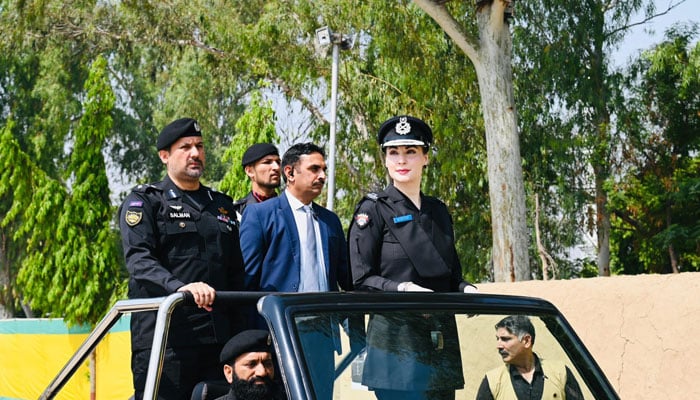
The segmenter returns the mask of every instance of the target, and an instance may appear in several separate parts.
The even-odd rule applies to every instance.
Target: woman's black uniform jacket
[[[391,184],[382,192],[366,196],[357,207],[348,233],[349,255],[355,290],[397,291],[399,283],[409,281],[437,292],[461,292],[469,284],[462,279],[461,265],[456,252],[451,217],[444,203],[433,197],[421,195],[421,210],[417,209],[409,199]],[[371,388],[415,391],[462,389],[464,384],[456,325],[453,316],[435,314],[417,318],[415,314],[394,314],[374,314],[369,321],[367,333],[367,351],[363,374],[362,383]],[[436,337],[441,337],[441,343],[436,342]]]

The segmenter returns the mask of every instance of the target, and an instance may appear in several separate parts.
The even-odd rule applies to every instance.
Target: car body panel
[[[586,399],[619,399],[613,387],[571,326],[555,306],[547,301],[532,297],[486,294],[357,292],[296,293],[218,292],[214,306],[222,304],[244,307],[252,311],[256,303],[257,310],[269,327],[279,368],[278,374],[290,400],[317,399],[374,399],[374,392],[363,383],[374,376],[365,367],[372,351],[365,341],[368,335],[369,321],[378,316],[401,324],[428,321],[449,322],[451,330],[440,325],[428,332],[404,330],[400,337],[389,338],[389,346],[394,346],[396,354],[386,351],[390,358],[397,354],[408,355],[409,364],[423,357],[404,350],[399,344],[403,341],[423,338],[433,345],[430,354],[448,354],[449,343],[459,340],[454,353],[458,355],[459,363],[438,371],[438,375],[457,386],[455,399],[473,399],[486,371],[504,365],[496,350],[494,325],[504,316],[516,314],[528,315],[535,326],[537,339],[533,350],[545,359],[558,359],[573,371]],[[195,304],[188,293],[178,293],[162,298],[118,301],[43,393],[39,399],[52,399],[115,323],[124,314],[159,309],[144,399],[149,400],[157,397],[163,350],[167,339],[169,316],[175,307]],[[332,355],[330,372],[318,367],[318,356]],[[395,376],[390,369],[386,379],[378,382],[392,381]],[[371,371],[379,371],[374,363]]]

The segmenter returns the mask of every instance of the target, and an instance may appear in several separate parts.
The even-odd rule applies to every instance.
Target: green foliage
[[[314,30],[323,25],[354,38],[354,48],[340,52],[335,210],[347,227],[357,201],[367,192],[384,187],[388,181],[375,136],[381,122],[396,114],[411,114],[424,119],[433,127],[435,140],[422,190],[445,201],[453,214],[458,248],[466,277],[479,282],[490,274],[491,229],[482,112],[473,65],[436,23],[410,1],[248,1],[86,2],[4,1],[0,7],[0,155],[4,167],[0,176],[0,233],[4,239],[0,282],[6,282],[0,306],[17,306],[21,299],[31,302],[36,311],[92,321],[112,296],[124,295],[122,261],[116,251],[117,235],[108,228],[121,193],[132,184],[160,179],[164,171],[154,146],[159,130],[173,119],[189,116],[200,120],[207,143],[207,181],[238,198],[250,188],[239,162],[243,151],[250,143],[268,141],[283,149],[293,142],[312,140],[327,147],[331,67],[329,54],[315,44]],[[651,227],[643,237],[619,216],[614,221],[613,246],[620,273],[654,271],[670,244],[677,250],[682,269],[698,269],[697,145],[696,119],[690,118],[698,92],[698,46],[683,55],[681,40],[644,62],[638,79],[626,89],[639,97],[635,103],[624,101],[622,73],[610,67],[608,57],[624,35],[631,14],[652,2],[642,0],[608,3],[600,1],[536,0],[518,3],[513,23],[516,89],[526,190],[541,195],[543,240],[557,259],[564,277],[590,274],[590,262],[569,260],[567,252],[583,234],[595,233],[595,196],[611,194],[615,213],[628,213]],[[446,6],[466,33],[476,35],[474,2],[448,2]],[[660,224],[663,207],[672,210],[671,224]],[[651,162],[651,149],[667,155]],[[21,267],[21,286],[14,281]]]
[[[624,175],[610,182],[611,208],[615,213],[613,237],[617,244],[615,252],[621,273],[663,273],[692,270],[697,272],[700,246],[700,202],[697,190],[700,179],[700,159],[697,154],[700,149],[700,66],[700,44],[690,45],[697,32],[697,27],[678,25],[669,30],[663,43],[646,52],[630,68],[629,85],[633,88],[625,120],[628,145],[623,152],[628,169]]]
[[[99,56],[92,64],[89,76],[85,84],[86,98],[83,104],[84,113],[75,130],[73,151],[70,158],[71,192],[58,208],[59,212],[54,223],[53,240],[44,244],[43,249],[29,253],[18,275],[17,282],[23,289],[23,295],[32,307],[50,315],[63,316],[69,324],[94,323],[105,313],[125,285],[124,273],[110,224],[114,210],[110,205],[108,184],[102,150],[104,142],[111,129],[112,120],[110,114],[115,101],[106,72],[106,60]]]
[[[240,163],[244,152],[251,145],[257,143],[271,143],[275,144],[279,142],[275,129],[275,115],[270,100],[263,103],[262,96],[258,90],[251,94],[251,99],[247,110],[236,123],[236,129],[238,133],[224,153],[223,159],[230,167],[218,188],[236,199],[244,197],[250,190],[250,184],[247,176]]]
[[[5,240],[4,265],[3,270],[9,271],[8,280],[14,299],[10,305],[17,307],[20,301],[26,301],[25,288],[22,283],[22,273],[28,273],[24,267],[33,263],[40,268],[30,271],[41,279],[31,283],[40,286],[51,286],[52,274],[45,258],[51,255],[45,249],[52,248],[56,241],[56,211],[61,210],[67,196],[65,189],[60,183],[50,177],[34,163],[30,159],[26,153],[21,150],[17,141],[12,134],[14,123],[11,119],[3,130],[0,139],[0,154],[3,172],[0,176],[0,199],[2,199],[2,217],[0,224]]]
[[[583,236],[595,236],[609,218],[603,182],[617,172],[618,161],[616,149],[624,142],[620,130],[615,126],[616,114],[625,109],[621,87],[621,74],[610,64],[610,56],[627,32],[631,17],[650,1],[638,0],[621,2],[560,0],[535,0],[518,3],[514,30],[514,45],[516,84],[516,98],[519,113],[525,178],[529,191],[540,196],[543,241],[559,264],[569,258],[569,250],[580,243]]]

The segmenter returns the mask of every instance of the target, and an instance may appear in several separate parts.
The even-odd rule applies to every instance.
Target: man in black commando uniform
[[[240,223],[243,212],[248,205],[259,203],[277,196],[276,190],[280,186],[281,172],[281,162],[278,150],[274,145],[267,143],[259,143],[251,145],[245,152],[241,162],[246,174],[251,181],[251,191],[244,197],[234,202],[234,208],[237,214],[237,218]]]
[[[167,174],[162,182],[136,186],[125,199],[119,209],[119,221],[126,263],[129,274],[129,299],[167,296],[180,290],[192,293],[197,306],[178,307],[172,315],[158,399],[189,399],[193,387],[200,380],[220,378],[218,356],[225,342],[241,328],[233,325],[239,322],[234,310],[227,310],[219,306],[212,308],[216,291],[242,290],[243,268],[236,217],[231,198],[199,183],[204,167],[205,155],[201,132],[195,119],[183,118],[170,123],[160,134],[157,143],[160,158],[167,168]],[[142,399],[150,355],[156,316],[156,311],[131,314],[132,369],[136,400]]]

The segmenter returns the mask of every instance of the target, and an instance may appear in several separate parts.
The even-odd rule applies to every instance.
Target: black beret
[[[426,147],[431,145],[432,140],[432,130],[425,122],[417,118],[409,116],[396,116],[389,119],[382,124],[378,133],[377,140],[382,148],[390,146],[422,146]]]
[[[196,136],[202,136],[200,128],[196,120],[189,118],[182,118],[169,123],[160,133],[157,142],[157,150],[162,150],[167,148],[181,137]]]
[[[231,365],[239,355],[250,352],[272,352],[271,345],[271,338],[269,332],[266,330],[245,330],[232,337],[224,346],[220,354],[220,362]]]
[[[278,149],[274,145],[267,143],[258,143],[254,144],[247,149],[243,155],[241,163],[243,167],[244,167],[257,161],[268,155],[273,154],[279,156]]]

